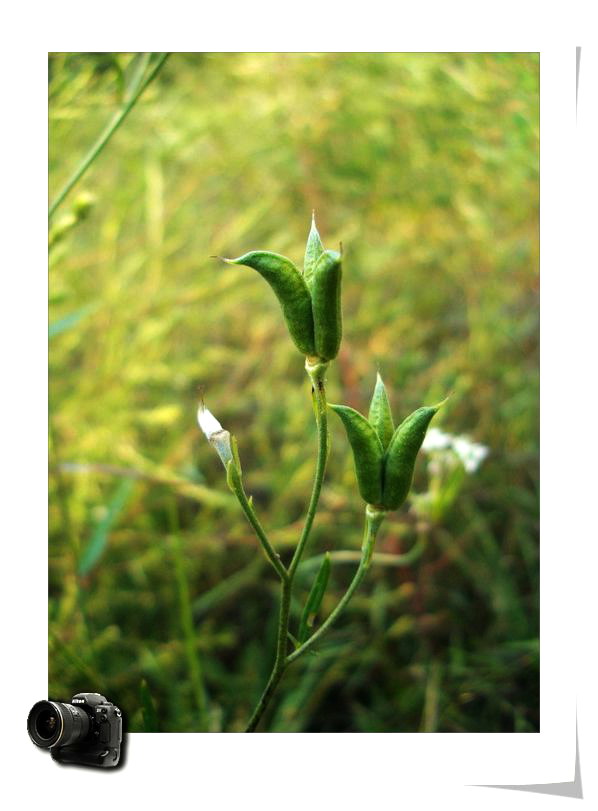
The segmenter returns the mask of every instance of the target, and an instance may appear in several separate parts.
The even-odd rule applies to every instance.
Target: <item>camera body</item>
[[[40,747],[49,748],[52,758],[58,762],[97,766],[105,768],[116,766],[120,759],[122,735],[122,715],[120,709],[98,693],[77,693],[69,703],[43,701],[37,702],[31,710],[28,720],[28,732],[33,742]]]

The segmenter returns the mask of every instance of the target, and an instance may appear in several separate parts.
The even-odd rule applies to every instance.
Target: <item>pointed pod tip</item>
[[[327,407],[339,415],[344,422],[347,414],[355,412],[355,410],[348,406],[342,405],[341,404],[327,403]]]
[[[436,412],[445,405],[448,400],[452,397],[453,393],[454,392],[450,392],[444,399],[433,406],[432,407],[435,411]]]

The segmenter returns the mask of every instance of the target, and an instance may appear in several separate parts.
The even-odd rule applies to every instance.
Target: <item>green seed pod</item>
[[[365,418],[358,412],[347,406],[330,404],[330,408],[334,410],[341,419],[345,427],[348,439],[353,451],[355,467],[359,490],[362,497],[369,504],[378,505],[382,504],[383,448],[377,433]]]
[[[416,458],[424,439],[430,421],[440,408],[441,404],[433,407],[421,407],[407,417],[395,431],[388,448],[384,464],[384,483],[382,505],[389,510],[396,510],[403,504],[408,494],[412,481]]]
[[[338,353],[342,336],[341,291],[342,265],[340,253],[328,250],[319,257],[314,269],[311,291],[315,336],[315,344],[316,354],[324,361],[332,360]]]
[[[302,353],[311,356],[315,355],[314,326],[310,294],[302,274],[290,260],[278,254],[265,251],[253,251],[234,259],[224,259],[227,263],[248,266],[256,270],[269,284],[279,300],[291,338]]]
[[[331,569],[330,554],[326,552],[323,559],[317,576],[313,584],[308,597],[301,617],[297,639],[299,643],[303,643],[307,639],[309,630],[313,626],[314,620],[320,608],[327,586]]]
[[[304,279],[310,291],[312,282],[314,269],[317,261],[324,251],[324,248],[315,224],[315,215],[312,213],[312,222],[306,245],[304,263]]]
[[[389,401],[385,386],[379,373],[378,372],[374,391],[370,406],[368,417],[368,421],[376,431],[380,439],[384,450],[387,449],[394,433],[394,425]]]

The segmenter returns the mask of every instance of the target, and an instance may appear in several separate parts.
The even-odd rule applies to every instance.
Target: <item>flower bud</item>
[[[209,410],[201,403],[197,412],[197,418],[199,426],[208,440],[213,446],[217,452],[226,469],[231,461],[240,469],[238,457],[234,441],[229,432],[223,428],[219,422]]]

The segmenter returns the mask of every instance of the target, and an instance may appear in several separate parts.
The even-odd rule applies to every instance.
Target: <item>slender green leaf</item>
[[[135,482],[130,479],[123,479],[116,488],[103,517],[97,524],[81,556],[77,573],[82,576],[88,574],[98,561],[103,553],[108,541],[109,535],[119,518],[131,496]]]
[[[97,309],[95,305],[87,305],[57,320],[49,325],[49,329],[48,338],[51,339],[75,326],[88,315],[96,309]]]
[[[313,584],[307,599],[301,618],[297,638],[299,643],[303,643],[308,637],[309,630],[313,625],[316,616],[320,608],[321,604],[328,582],[331,566],[329,553],[327,552],[324,557],[317,576]]]

